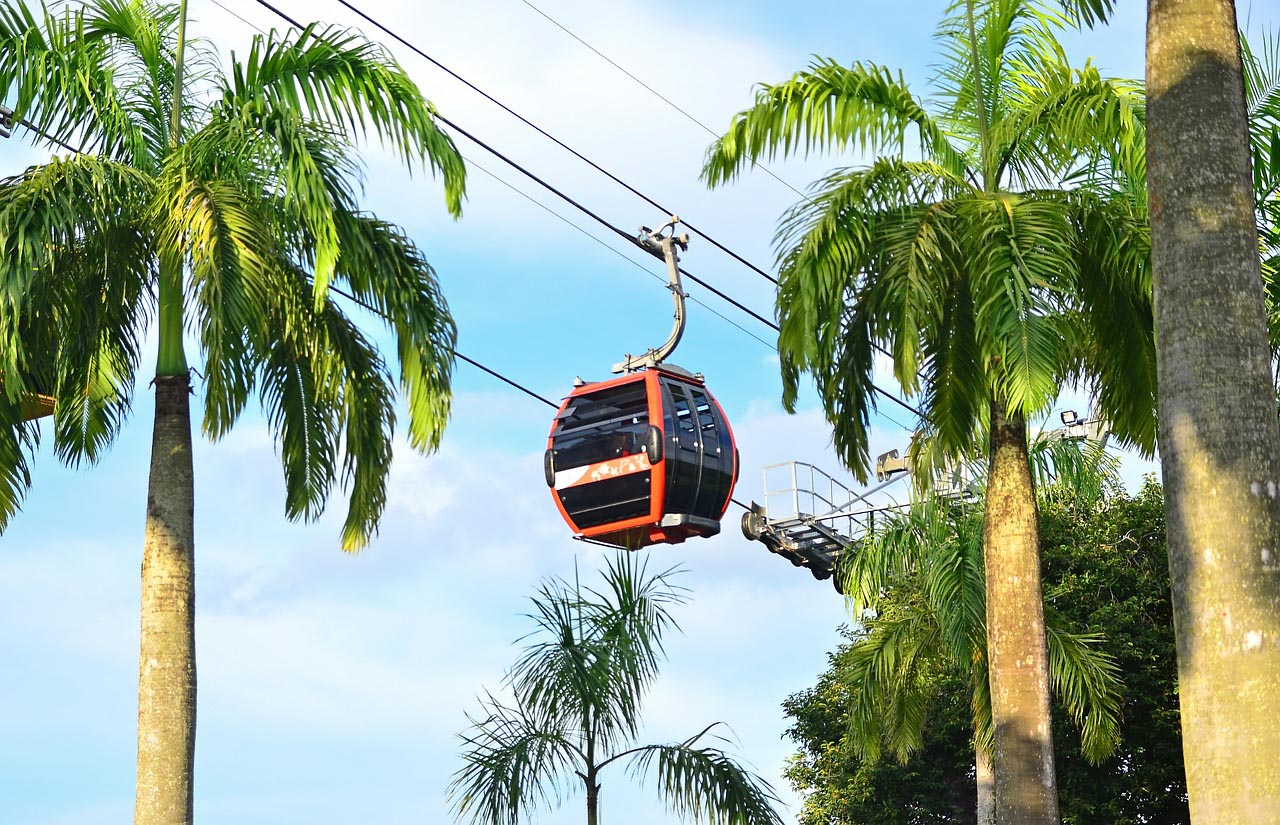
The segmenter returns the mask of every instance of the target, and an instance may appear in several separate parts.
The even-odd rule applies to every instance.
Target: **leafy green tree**
[[[1042,541],[1046,602],[1066,623],[1100,635],[1094,644],[1112,660],[1121,675],[1119,739],[1110,758],[1099,762],[1088,758],[1060,691],[1053,712],[1061,817],[1069,825],[1096,823],[1182,825],[1189,822],[1177,703],[1175,655],[1164,541],[1163,502],[1159,486],[1150,481],[1135,496],[1114,493],[1104,500],[1064,495],[1042,503]],[[965,669],[939,666],[938,658],[919,668],[919,694],[926,698],[917,746],[904,761],[868,753],[859,743],[861,732],[851,719],[861,703],[857,648],[878,631],[874,617],[831,657],[832,664],[814,687],[793,696],[783,705],[793,723],[788,735],[801,747],[788,768],[788,779],[805,798],[802,825],[904,825],[975,822],[972,684]],[[883,600],[883,615],[892,625],[905,613],[917,612],[927,590],[923,576],[907,579]]]
[[[711,147],[703,174],[711,185],[723,184],[759,159],[818,150],[861,150],[878,155],[869,166],[837,170],[814,184],[809,196],[784,217],[778,230],[780,351],[785,405],[794,407],[801,372],[813,376],[843,462],[865,477],[875,349],[892,355],[894,376],[906,393],[923,393],[923,434],[945,457],[965,456],[987,432],[989,500],[984,526],[989,673],[994,721],[994,766],[1001,821],[1057,822],[1049,715],[1049,671],[1040,590],[1036,508],[1027,455],[1027,418],[1047,409],[1064,383],[1084,382],[1123,438],[1148,450],[1154,448],[1154,368],[1143,174],[1143,96],[1137,84],[1103,78],[1092,64],[1073,70],[1054,36],[1063,20],[1031,0],[962,0],[938,30],[943,53],[936,106],[917,97],[899,75],[877,65],[819,60],[787,82],[761,87],[754,106],[735,116],[727,133]]]
[[[190,411],[190,334],[203,382],[203,432],[215,441],[229,432],[254,394],[261,400],[283,464],[289,518],[318,518],[336,481],[350,494],[342,547],[356,551],[372,537],[385,504],[397,384],[409,406],[409,444],[423,452],[437,446],[449,409],[454,326],[429,264],[402,230],[360,210],[356,139],[373,136],[410,166],[442,173],[449,210],[458,215],[464,186],[463,162],[418,88],[383,49],[339,28],[316,28],[254,38],[246,57],[221,74],[204,46],[185,37],[186,8],[135,0],[93,0],[51,7],[7,2],[0,7],[0,84],[15,112],[58,140],[83,148],[0,181],[0,504],[0,529],[15,512],[30,481],[28,463],[40,431],[21,417],[22,399],[36,389],[54,396],[54,451],[72,466],[98,460],[123,427],[140,374],[144,336],[154,335],[160,348],[153,379],[156,401],[143,559],[136,822],[168,824],[191,821],[195,707],[193,478]],[[329,299],[330,286],[339,284],[386,319],[396,340],[399,369],[394,374],[371,339]]]
[[[1159,388],[1159,430],[1179,668],[1187,774],[1192,812],[1197,823],[1280,822],[1280,774],[1273,765],[1280,748],[1280,730],[1271,716],[1280,699],[1280,591],[1275,548],[1280,547],[1280,495],[1272,494],[1280,480],[1280,433],[1255,211],[1257,175],[1268,170],[1252,169],[1250,115],[1234,0],[1148,0],[1146,67],[1149,106],[1148,143],[1152,257]],[[1064,5],[1089,24],[1108,15],[1116,0],[1064,0]]]
[[[670,609],[684,602],[683,589],[672,584],[672,570],[651,574],[642,555],[624,553],[612,558],[603,574],[604,584],[599,590],[560,580],[543,583],[533,600],[531,641],[504,681],[513,698],[509,703],[490,695],[484,705],[484,714],[463,736],[465,765],[455,775],[451,791],[457,818],[484,825],[515,825],[541,808],[559,804],[563,793],[580,782],[586,798],[586,823],[598,823],[601,772],[618,762],[627,763],[633,775],[656,774],[658,791],[676,815],[718,825],[780,825],[781,820],[772,806],[776,799],[767,783],[741,767],[717,747],[705,743],[715,724],[679,743],[635,746],[643,696],[657,675],[662,655],[662,635],[676,625]]]
[[[884,526],[862,540],[846,557],[839,572],[854,615],[875,618],[850,648],[845,675],[857,696],[848,712],[848,740],[863,757],[878,759],[882,746],[903,762],[924,745],[923,720],[939,675],[963,675],[970,697],[977,785],[977,823],[991,825],[994,814],[991,760],[991,702],[987,670],[982,506],[932,497],[915,502],[905,513],[891,514]],[[1074,632],[1058,611],[1045,610],[1051,686],[1081,731],[1080,740],[1085,757],[1096,763],[1110,755],[1115,746],[1118,722],[1118,684],[1113,661],[1097,649],[1095,634]],[[1093,502],[1117,484],[1114,461],[1096,444],[1039,435],[1029,446],[1045,504],[1066,493]]]

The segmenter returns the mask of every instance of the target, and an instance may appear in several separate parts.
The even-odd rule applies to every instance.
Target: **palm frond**
[[[1071,338],[1074,330],[1059,321],[1053,302],[1054,293],[1070,293],[1077,279],[1077,263],[1071,247],[1072,232],[1067,209],[1051,200],[999,194],[962,201],[969,233],[965,247],[973,257],[971,287],[973,291],[977,331],[996,392],[1012,413],[1033,416],[1053,401],[1066,371],[1065,356],[1072,351]]]
[[[1084,25],[1090,28],[1106,22],[1116,5],[1117,0],[1058,0],[1061,6],[1073,22],[1077,25]]]
[[[1156,408],[1157,383],[1150,253],[1150,230],[1144,201],[1123,193],[1101,196],[1078,190],[1069,197],[1080,276],[1076,285],[1081,322],[1089,330],[1078,377],[1092,393],[1098,409],[1109,419],[1117,439],[1149,456],[1155,452],[1157,431]]]
[[[1120,458],[1106,451],[1104,445],[1081,438],[1053,437],[1041,430],[1032,438],[1029,447],[1029,456],[1034,483],[1039,493],[1052,495],[1057,490],[1067,491],[1084,501],[1097,502],[1120,485],[1119,472]]]
[[[800,372],[810,372],[817,382],[837,448],[847,465],[864,481],[868,459],[866,440],[869,408],[872,404],[873,341],[885,342],[894,354],[899,381],[909,390],[915,387],[920,330],[932,327],[936,316],[942,312],[939,280],[948,272],[941,264],[954,248],[947,205],[929,205],[933,199],[967,191],[968,184],[938,164],[883,158],[864,170],[840,170],[816,183],[811,198],[796,205],[781,221],[775,243],[779,250],[779,349],[784,387],[784,404],[794,405]]]
[[[391,443],[395,420],[391,377],[375,345],[332,302],[315,314],[311,286],[302,272],[279,260],[269,285],[265,340],[258,343],[259,389],[271,426],[279,438],[287,490],[286,513],[291,518],[317,519],[336,480],[348,491],[348,509],[342,536],[343,550],[354,551],[364,547],[375,532],[386,501],[386,478],[391,459]]]
[[[0,182],[0,369],[10,401],[33,389],[55,394],[55,440],[60,458],[69,463],[95,461],[122,425],[132,393],[132,372],[139,359],[139,341],[152,280],[147,243],[137,227],[152,184],[144,175],[116,162],[85,156],[53,161]]]
[[[14,95],[11,107],[17,116],[39,124],[42,130],[59,141],[129,163],[140,169],[152,169],[163,147],[163,119],[155,121],[154,101],[137,94],[127,78],[118,78],[111,43],[92,33],[106,0],[85,7],[64,2],[52,8],[42,2],[38,10],[26,4],[6,4],[0,11],[0,88]]]
[[[1145,97],[1141,83],[1103,78],[1094,64],[1075,71],[1063,60],[1043,60],[1016,75],[1016,88],[1008,115],[995,126],[993,140],[1003,153],[999,164],[1013,172],[1019,187],[1055,186],[1074,165],[1081,163],[1108,168],[1131,180],[1145,182]]]
[[[650,573],[643,557],[612,559],[605,572],[606,589],[598,590],[561,580],[544,581],[533,601],[532,617],[538,629],[526,639],[532,640],[506,678],[522,706],[542,718],[557,720],[576,719],[588,727],[598,744],[607,748],[637,733],[641,700],[656,674],[662,655],[661,634],[675,626],[669,610],[684,601],[683,589],[672,584],[673,569]]]
[[[1114,752],[1119,739],[1120,709],[1120,692],[1119,670],[1113,659],[1097,647],[1101,635],[1069,632],[1065,627],[1066,623],[1047,603],[1045,613],[1051,685],[1076,724],[1080,726],[1082,751],[1087,759],[1094,764],[1100,763]]]
[[[19,510],[31,483],[30,468],[39,439],[39,431],[35,422],[20,422],[21,402],[0,394],[0,535],[7,527],[10,520]]]
[[[930,670],[946,660],[947,654],[940,646],[941,638],[935,616],[928,608],[918,604],[897,604],[892,615],[879,615],[870,624],[870,633],[852,643],[842,675],[854,699],[849,709],[849,731],[852,744],[862,757],[874,761],[884,746],[903,763],[923,744],[923,729],[931,693],[927,676]]]
[[[506,707],[490,697],[487,703],[488,717],[478,721],[467,717],[472,723],[470,730],[462,735],[464,767],[455,773],[449,787],[449,799],[457,817],[479,825],[517,825],[541,809],[559,803],[561,796],[555,778],[581,766],[581,754],[560,731],[547,729],[541,720],[531,719],[518,709]]]
[[[924,156],[957,177],[965,177],[965,161],[899,75],[896,79],[887,68],[860,62],[847,67],[821,57],[786,82],[759,88],[754,106],[735,115],[726,134],[710,146],[701,176],[712,187],[729,181],[749,165],[774,158],[830,149],[854,148],[878,154],[883,150],[898,153],[903,149],[912,126],[916,128]]]
[[[1264,30],[1256,44],[1241,35],[1241,46],[1254,175],[1255,195],[1259,203],[1265,202],[1280,192],[1280,31]]]
[[[719,748],[698,745],[700,735],[677,744],[648,746],[637,749],[632,759],[632,770],[642,776],[653,770],[656,775],[659,793],[675,815],[714,825],[781,825],[782,821],[774,807],[778,800],[773,790],[765,780],[742,767]]]
[[[256,358],[254,352],[268,349],[267,318],[278,248],[267,230],[275,216],[263,213],[240,185],[195,174],[187,161],[190,151],[200,149],[199,142],[181,147],[168,161],[151,208],[151,223],[156,229],[157,253],[172,260],[185,260],[204,364],[205,386],[205,411],[203,429],[212,439],[219,439],[231,429],[255,387]]]
[[[438,127],[435,109],[389,53],[354,31],[335,26],[322,27],[314,23],[296,34],[277,35],[274,30],[264,37],[256,37],[244,61],[233,58],[228,80],[215,107],[225,115],[249,106],[265,105],[276,113],[291,112],[362,137],[371,132],[412,167],[417,165],[439,173],[444,181],[446,204],[451,214],[459,216],[466,185],[464,164],[451,138]]]
[[[408,437],[413,449],[434,450],[438,445],[451,410],[451,375],[457,331],[434,271],[415,243],[398,227],[372,216],[340,209],[335,212],[337,232],[341,250],[334,276],[348,284],[355,299],[385,319],[396,336],[401,385],[409,410]]]

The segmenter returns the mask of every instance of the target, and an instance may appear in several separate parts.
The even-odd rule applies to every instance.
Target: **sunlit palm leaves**
[[[662,655],[662,634],[676,627],[670,610],[684,601],[683,590],[672,583],[673,570],[650,574],[642,555],[621,555],[611,560],[598,590],[559,580],[545,583],[534,598],[530,617],[536,626],[520,659],[506,677],[513,701],[487,696],[484,713],[463,736],[465,765],[455,775],[450,791],[458,818],[487,825],[516,825],[543,809],[557,806],[578,782],[598,784],[598,772],[617,761],[626,761],[637,775],[653,774],[660,794],[675,814],[715,825],[773,825],[781,822],[771,804],[777,801],[767,783],[740,767],[718,747],[707,743],[714,725],[687,740],[672,744],[629,747],[639,729],[641,700],[657,674]]]
[[[855,615],[864,618],[867,629],[855,637],[840,673],[855,700],[849,710],[850,741],[861,756],[874,759],[884,750],[903,762],[922,745],[928,707],[938,673],[956,673],[970,686],[975,735],[982,746],[989,746],[991,713],[986,668],[985,593],[983,574],[982,513],[978,506],[932,498],[917,502],[906,512],[890,516],[877,532],[850,550],[840,570]],[[1049,608],[1046,617],[1051,687],[1080,729],[1084,755],[1097,763],[1113,752],[1119,737],[1119,682],[1116,664],[1096,647],[1099,635],[1072,631],[1058,614]],[[1114,480],[1114,468],[1085,447],[1065,441],[1040,439],[1034,452],[1046,475],[1056,470],[1065,485],[1090,497]]]
[[[290,518],[316,519],[336,483],[349,493],[342,546],[355,550],[369,540],[384,508],[398,383],[408,403],[409,444],[420,451],[437,447],[449,410],[452,351],[456,333],[432,269],[414,243],[398,228],[361,211],[357,140],[368,138],[386,145],[411,167],[441,173],[448,211],[459,214],[465,182],[461,158],[416,86],[385,51],[352,32],[332,27],[258,37],[224,77],[198,43],[187,44],[181,140],[174,146],[169,132],[176,51],[176,10],[140,0],[97,0],[89,4],[0,8],[0,86],[18,115],[88,154],[52,161],[0,182],[0,370],[7,423],[22,393],[38,389],[56,396],[55,447],[64,462],[95,461],[121,428],[140,366],[138,345],[153,317],[158,270],[163,262],[183,271],[186,326],[200,346],[205,432],[215,440],[228,432],[255,393],[279,442]],[[28,484],[27,459],[36,434],[31,425],[6,424],[0,467],[0,526],[15,511]],[[327,296],[330,284],[339,284],[385,320],[396,340],[396,367],[389,367],[374,342]]]
[[[1145,217],[1143,98],[1138,84],[1103,78],[1093,66],[1071,69],[1053,33],[1064,21],[1050,9],[1026,0],[976,2],[973,37],[961,2],[939,30],[944,53],[937,80],[938,102],[918,97],[888,69],[861,63],[848,67],[820,60],[785,83],[760,89],[754,106],[736,115],[727,133],[710,148],[703,177],[713,185],[729,181],[758,160],[831,148],[879,154],[867,167],[837,170],[813,184],[807,197],[782,218],[778,232],[780,349],[785,404],[794,406],[801,373],[814,378],[841,458],[865,481],[875,346],[891,353],[895,377],[905,392],[922,396],[924,430],[946,454],[964,455],[982,427],[992,396],[1014,414],[1030,418],[1049,407],[1063,383],[1080,382],[1095,393],[1122,441],[1154,449],[1154,367]]]

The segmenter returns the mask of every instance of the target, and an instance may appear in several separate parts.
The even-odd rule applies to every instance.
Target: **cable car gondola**
[[[595,383],[579,382],[558,410],[551,429],[544,461],[545,476],[559,511],[578,538],[630,549],[657,543],[679,543],[692,536],[717,535],[738,476],[738,456],[729,422],[701,376],[663,362],[682,337],[685,314],[676,247],[687,248],[687,236],[677,238],[662,232],[676,224],[676,218],[657,232],[643,231],[641,245],[666,259],[676,312],[674,329],[665,345],[640,357],[629,356],[612,370],[622,376]]]

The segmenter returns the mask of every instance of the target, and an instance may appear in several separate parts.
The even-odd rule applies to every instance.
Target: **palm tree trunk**
[[[1256,233],[1242,73],[1234,5],[1230,0],[1150,0],[1148,19],[1148,148],[1160,411],[1160,441],[1177,646],[1184,749],[1191,815],[1196,824],[1280,822],[1280,727],[1274,723],[1280,695],[1280,433],[1277,424]]]
[[[989,672],[994,739],[992,758],[996,822],[1006,825],[1058,825],[1058,815],[1049,703],[1048,660],[1044,626],[1037,511],[1030,473],[1025,419],[1019,413],[1007,418],[1002,404],[992,399],[989,472],[984,525]]]
[[[584,779],[586,785],[587,795],[587,825],[598,825],[599,803],[599,795],[600,787],[596,779],[596,774],[594,770],[590,770]]]
[[[194,621],[193,511],[194,496],[189,399],[189,378],[186,373],[176,376],[159,376],[155,379],[156,402],[142,575],[140,667],[139,674],[137,790],[134,825],[174,825],[193,822],[193,773],[196,709],[196,683]]]
[[[977,825],[995,825],[995,795],[994,778],[989,751],[975,742],[976,805],[977,813],[976,819]]]

